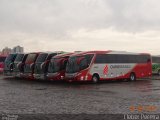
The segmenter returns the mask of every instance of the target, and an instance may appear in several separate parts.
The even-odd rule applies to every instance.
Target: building
[[[7,55],[11,53],[12,51],[12,49],[7,47],[6,47],[2,50],[1,54],[3,55]]]
[[[24,53],[24,48],[20,46],[17,46],[12,49],[12,53]]]

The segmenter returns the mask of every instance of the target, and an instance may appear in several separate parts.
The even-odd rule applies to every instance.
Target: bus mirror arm
[[[20,62],[17,64],[17,67],[20,71],[21,69],[23,64],[24,63]]]
[[[44,72],[45,70],[45,68],[46,62],[44,62],[41,64],[41,68]]]
[[[10,63],[9,68],[11,70],[13,70],[13,63]]]

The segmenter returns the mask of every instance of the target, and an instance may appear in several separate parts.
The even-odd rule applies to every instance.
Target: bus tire
[[[99,81],[99,76],[100,75],[97,74],[93,75],[92,79],[92,83],[98,83]]]
[[[160,70],[158,70],[158,74],[160,77]]]
[[[136,77],[135,73],[131,73],[130,76],[129,80],[132,81],[136,81]]]

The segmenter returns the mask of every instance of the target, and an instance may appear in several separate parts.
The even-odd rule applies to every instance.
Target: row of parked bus
[[[151,57],[151,55],[146,53],[136,53],[117,51],[89,51],[85,52],[78,52],[72,53],[54,52],[49,53],[41,52],[36,52],[25,54],[11,54],[5,59],[4,66],[4,75],[8,76],[9,75],[16,77],[25,78],[32,80],[34,79],[41,80],[56,80],[77,81],[91,81],[95,83],[102,80],[108,80],[127,79],[133,81],[134,81],[138,78],[151,77],[152,73],[156,73],[160,75],[160,57],[157,56]]]

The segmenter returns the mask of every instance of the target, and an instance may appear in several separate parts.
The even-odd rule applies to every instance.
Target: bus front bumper
[[[47,75],[47,79],[50,80],[64,80],[65,79],[64,75],[61,75],[63,74],[56,72],[58,73],[48,73]]]
[[[39,80],[47,80],[47,78],[45,74],[33,74],[34,78],[34,79]]]
[[[82,75],[79,73],[74,73],[72,74],[65,74],[65,79],[68,81],[90,81],[90,80],[89,76]]]
[[[12,73],[14,77],[22,78],[20,77],[22,77],[20,72],[18,71],[13,71],[13,73]]]
[[[9,70],[4,70],[3,73],[4,76],[13,76],[13,72]]]
[[[34,79],[34,77],[32,73],[23,73],[22,76],[24,78],[32,80]]]

